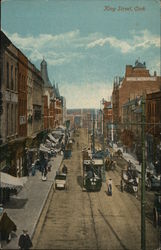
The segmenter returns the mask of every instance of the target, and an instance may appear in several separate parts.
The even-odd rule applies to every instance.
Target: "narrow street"
[[[53,192],[46,215],[41,215],[45,217],[39,219],[43,221],[41,230],[38,239],[35,243],[34,249],[92,249],[90,250],[98,249],[102,250],[107,249],[113,250],[122,249],[129,249],[140,250],[140,238],[141,234],[140,223],[140,201],[132,195],[125,192],[123,193],[120,192],[120,175],[119,171],[109,171],[106,175],[106,180],[111,177],[113,181],[113,193],[112,197],[107,196],[106,191],[107,188],[106,183],[103,183],[102,188],[100,192],[82,192],[82,158],[81,151],[84,146],[87,145],[87,134],[85,130],[80,130],[80,136],[75,138],[76,143],[74,145],[71,159],[63,161],[68,168],[68,185],[67,190],[57,190]],[[153,226],[151,221],[147,219],[146,223],[147,237],[147,249],[152,250],[158,247],[157,231]],[[80,148],[78,150],[76,146],[77,141],[79,141]]]

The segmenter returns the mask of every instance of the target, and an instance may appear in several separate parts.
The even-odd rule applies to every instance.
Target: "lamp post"
[[[141,104],[142,108],[142,160],[141,177],[141,250],[146,250],[146,232],[145,215],[145,203],[146,205],[145,198],[145,100],[143,96],[142,98]]]
[[[92,143],[93,151],[92,149],[94,155],[95,152],[95,121],[94,117],[95,118],[93,113],[93,132]]]
[[[100,109],[100,111],[102,115],[102,129],[103,143],[103,163],[102,174],[102,178],[103,182],[106,182],[105,169],[105,163],[104,156],[105,150],[104,135],[104,114],[103,110]]]

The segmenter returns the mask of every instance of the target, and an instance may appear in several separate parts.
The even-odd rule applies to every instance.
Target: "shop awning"
[[[53,137],[52,134],[48,134],[49,139],[53,141],[55,143],[57,143],[59,140]]]
[[[52,133],[54,135],[61,136],[65,134],[65,133],[60,130],[53,130]]]
[[[49,141],[51,140],[46,139],[46,141],[48,144],[49,142],[51,146],[54,147],[55,147],[56,143]]]
[[[66,130],[66,127],[62,125],[60,125],[59,124],[58,129]]]
[[[27,181],[27,177],[15,177],[10,175],[6,173],[0,172],[0,187],[3,188],[17,189],[18,190],[22,188],[26,182]]]
[[[44,152],[47,153],[51,153],[50,149],[49,149],[42,144],[40,144],[40,146],[39,150]]]

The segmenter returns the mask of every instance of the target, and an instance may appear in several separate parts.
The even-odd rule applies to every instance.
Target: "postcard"
[[[160,31],[160,0],[18,0],[0,0],[1,9],[0,86],[0,241],[2,249],[90,249],[94,250],[117,249],[147,249],[152,250],[161,249],[161,101]]]

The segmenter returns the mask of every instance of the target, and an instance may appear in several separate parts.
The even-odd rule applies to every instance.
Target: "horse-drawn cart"
[[[105,170],[107,171],[112,170],[112,171],[116,170],[117,165],[116,161],[112,160],[110,157],[106,157],[105,162]]]
[[[153,214],[153,222],[155,227],[160,226],[161,226],[161,193],[155,193],[154,201]]]
[[[137,198],[138,190],[138,186],[139,182],[138,173],[136,169],[128,169],[126,170],[122,170],[121,175],[121,182],[120,184],[122,193],[124,191],[126,191],[130,193],[134,193]]]

